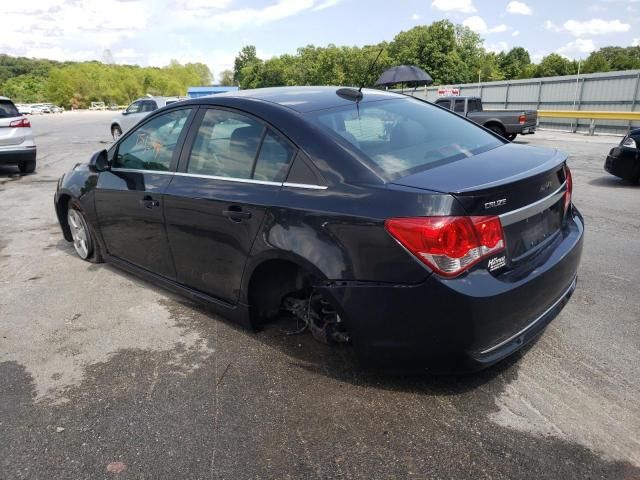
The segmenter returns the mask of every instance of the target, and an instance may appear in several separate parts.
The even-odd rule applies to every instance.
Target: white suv
[[[136,100],[128,106],[128,108],[112,119],[110,129],[113,139],[116,140],[125,132],[135,125],[142,119],[157,109],[182,100],[187,99],[187,97],[157,97],[147,96]]]
[[[30,122],[27,118],[20,114],[18,110],[9,98],[0,96],[0,165],[5,164],[13,164],[17,165],[22,173],[34,173],[36,166],[36,146]]]

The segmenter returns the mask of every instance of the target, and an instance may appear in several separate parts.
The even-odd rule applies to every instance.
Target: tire
[[[111,128],[111,133],[114,141],[118,140],[118,139],[122,134],[123,133],[120,126],[118,125],[113,125]]]
[[[36,166],[36,160],[35,158],[30,160],[22,161],[18,164],[19,171],[23,174],[30,174],[35,172]]]
[[[487,128],[496,134],[502,137],[502,138],[506,138],[506,133],[504,129],[504,128],[499,125],[495,124],[490,125],[485,128]]]
[[[77,255],[82,259],[91,263],[102,263],[103,260],[99,245],[96,240],[94,233],[89,224],[86,220],[84,215],[78,202],[74,200],[70,200],[67,212],[67,224],[71,233],[73,245]]]
[[[514,141],[517,136],[517,133],[513,133],[511,134],[507,134],[506,138],[510,141]]]

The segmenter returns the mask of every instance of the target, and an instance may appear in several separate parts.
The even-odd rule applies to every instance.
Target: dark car
[[[387,92],[326,87],[294,87],[243,91],[180,102],[155,111],[119,139],[108,151],[101,151],[60,178],[54,203],[64,236],[82,258],[96,262],[105,260],[205,303],[216,312],[253,329],[283,314],[296,316],[321,342],[350,342],[362,361],[370,366],[434,371],[473,370],[491,365],[527,344],[557,315],[574,291],[583,242],[583,219],[571,203],[572,181],[564,153],[512,144],[457,115],[420,100]]]
[[[453,111],[487,128],[497,134],[511,141],[515,139],[518,134],[525,135],[534,134],[537,126],[537,110],[518,110],[496,109],[484,110],[481,97],[444,96],[437,99],[434,103],[439,106]]]
[[[640,183],[640,128],[630,131],[621,141],[619,145],[610,150],[605,162],[604,169],[611,174],[635,183]]]

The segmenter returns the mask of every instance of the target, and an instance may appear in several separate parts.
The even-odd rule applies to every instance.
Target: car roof
[[[9,101],[12,99],[8,98],[10,97],[0,96],[0,100],[9,100]]]
[[[198,103],[215,103],[215,98],[240,98],[255,99],[273,103],[286,107],[301,113],[343,106],[353,105],[355,99],[344,96],[339,96],[337,91],[346,87],[328,86],[307,86],[305,87],[276,87],[245,90],[216,94],[198,98]],[[405,98],[405,96],[382,90],[370,89],[362,89],[362,98],[359,103],[367,103],[376,101]],[[347,88],[353,93],[357,92],[357,88]]]

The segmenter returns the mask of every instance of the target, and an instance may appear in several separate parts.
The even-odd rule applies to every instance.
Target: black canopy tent
[[[402,65],[393,67],[383,72],[374,85],[388,87],[400,83],[403,89],[405,84],[416,88],[423,85],[431,85],[433,80],[428,73],[416,66],[410,65]]]

